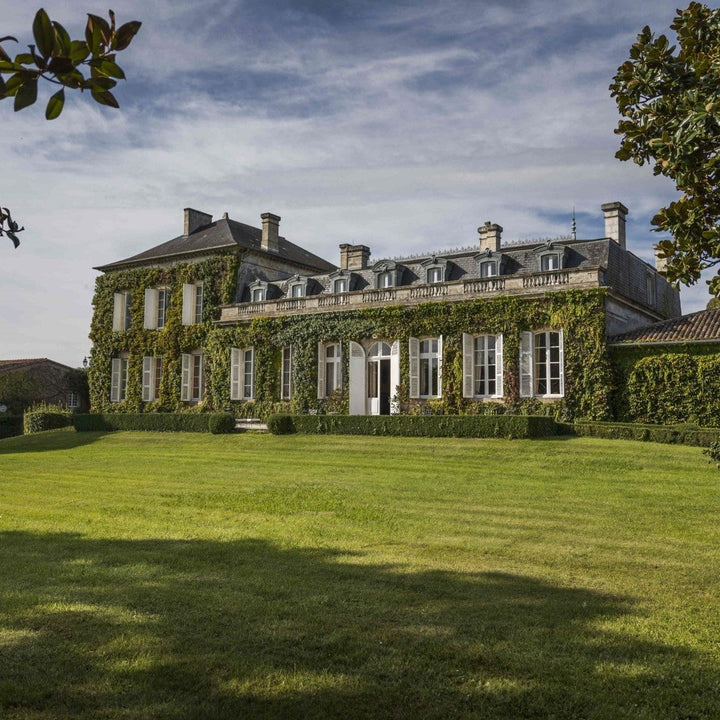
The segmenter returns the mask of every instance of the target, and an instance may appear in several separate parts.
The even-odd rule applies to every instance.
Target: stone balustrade
[[[377,289],[366,289],[343,293],[311,295],[304,297],[241,303],[221,307],[220,324],[230,324],[249,320],[258,316],[276,316],[286,314],[300,314],[358,309],[366,307],[394,304],[410,305],[422,302],[444,301],[459,301],[476,298],[523,294],[535,295],[550,291],[574,288],[585,289],[603,285],[602,271],[599,267],[581,270],[567,269],[535,273],[531,275],[514,275],[456,281],[430,285],[406,286]]]

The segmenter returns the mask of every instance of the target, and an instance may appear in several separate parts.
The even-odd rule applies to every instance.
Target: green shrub
[[[272,416],[276,419],[271,428],[271,418],[268,422],[268,429],[277,434],[294,431],[311,434],[346,434],[418,437],[473,437],[528,438],[549,436],[557,433],[556,423],[552,418],[543,416],[505,415],[475,415],[471,416],[445,415],[428,415],[357,416],[333,415]],[[276,426],[283,427],[282,431],[272,430]]]
[[[290,434],[296,432],[294,420],[298,419],[286,414],[271,414],[267,420],[267,427],[270,433],[278,435],[285,434]]]
[[[23,427],[25,435],[69,426],[72,424],[72,412],[59,405],[54,405],[43,403],[38,403],[33,405],[25,411],[23,418]]]
[[[572,430],[576,435],[609,439],[625,439],[655,442],[669,444],[682,444],[694,446],[707,446],[720,438],[720,428],[701,428],[695,425],[688,424],[670,425],[656,425],[636,423],[589,422],[578,421],[571,426]]]
[[[209,431],[213,434],[226,434],[233,433],[235,429],[235,416],[229,413],[215,413],[210,415],[208,423]]]
[[[76,431],[140,431],[191,432],[211,432],[211,423],[217,422],[219,427],[227,427],[231,418],[234,430],[234,419],[232,415],[225,413],[148,413],[126,414],[116,414],[77,414],[73,416],[73,423]]]
[[[20,435],[23,433],[23,416],[4,416],[0,418],[0,439]]]
[[[720,468],[720,440],[716,440],[707,448],[702,452],[709,457],[709,462],[715,462],[718,468]]]

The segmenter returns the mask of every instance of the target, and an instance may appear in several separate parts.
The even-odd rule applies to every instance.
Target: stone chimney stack
[[[261,214],[262,224],[262,233],[261,246],[263,250],[276,253],[279,251],[278,233],[281,217],[268,212]]]
[[[487,221],[477,229],[480,236],[480,250],[488,250],[495,252],[500,250],[501,242],[501,235],[503,230],[502,226]]]
[[[657,272],[664,275],[667,269],[667,258],[663,258],[659,257],[659,251],[657,245],[654,246],[655,264],[655,268]]]
[[[198,229],[204,226],[209,225],[212,221],[212,215],[190,208],[184,208],[184,235],[187,236],[193,233]]]
[[[344,270],[362,270],[367,269],[370,255],[370,248],[364,245],[352,245],[345,243],[340,245],[340,268]]]
[[[605,236],[615,241],[624,249],[626,248],[626,217],[628,210],[621,202],[617,202],[606,203],[600,206],[604,214],[605,224]]]

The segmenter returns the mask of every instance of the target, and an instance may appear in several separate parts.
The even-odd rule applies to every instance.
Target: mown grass
[[[59,431],[0,442],[0,718],[603,718],[717,718],[720,714],[720,503],[720,473],[694,448],[578,438],[526,441],[129,433],[103,434]]]

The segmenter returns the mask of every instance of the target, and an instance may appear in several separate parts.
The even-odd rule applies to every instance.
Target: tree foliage
[[[683,196],[658,211],[652,221],[655,231],[669,233],[673,239],[662,240],[657,244],[661,257],[667,258],[667,279],[690,285],[698,280],[703,270],[720,264],[720,122],[720,11],[692,1],[686,10],[679,10],[671,26],[677,37],[677,45],[672,45],[665,35],[655,36],[646,25],[630,50],[630,59],[619,67],[610,89],[622,117],[615,132],[623,137],[616,157],[621,160],[632,160],[640,165],[653,164],[654,174],[671,178]],[[720,273],[709,282],[712,294],[720,294]]]

